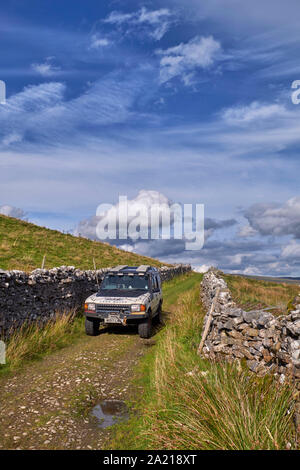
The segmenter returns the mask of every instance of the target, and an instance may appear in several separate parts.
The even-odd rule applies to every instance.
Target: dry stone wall
[[[262,376],[269,372],[276,373],[283,382],[286,376],[290,376],[296,379],[300,380],[300,297],[296,297],[289,313],[280,317],[275,317],[266,310],[245,311],[237,306],[233,299],[227,285],[220,272],[211,268],[204,276],[201,287],[202,300],[208,311],[204,320],[204,328],[208,319],[209,310],[216,294],[217,288],[220,288],[219,293],[212,316],[212,322],[203,349],[203,354],[209,358],[226,357],[230,359],[245,359],[250,370]]]
[[[294,419],[297,439],[300,435],[300,296],[296,297],[288,314],[276,317],[264,310],[256,310],[247,312],[237,306],[220,271],[211,268],[203,277],[201,288],[202,301],[207,309],[207,313],[205,317],[203,331],[208,320],[210,308],[214,299],[215,305],[212,314],[212,322],[203,349],[203,354],[207,357],[214,360],[222,358],[230,361],[244,359],[251,371],[261,376],[270,373],[274,373],[282,384],[287,380],[293,384],[295,401]],[[218,287],[220,293],[215,299]]]
[[[8,337],[10,332],[18,328],[24,323],[38,322],[43,323],[59,314],[77,310],[82,308],[84,300],[90,295],[97,291],[107,269],[82,271],[71,266],[61,266],[50,270],[36,269],[29,274],[21,271],[0,271],[0,337]],[[159,269],[163,281],[169,280],[178,275],[192,270],[189,265],[178,265],[170,267],[165,266]]]

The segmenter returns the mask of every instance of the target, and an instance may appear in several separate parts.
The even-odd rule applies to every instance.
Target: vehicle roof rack
[[[157,271],[157,269],[148,265],[141,265],[137,267],[130,266],[126,265],[119,265],[115,267],[110,269],[109,270],[108,274],[115,274],[117,273],[121,275],[121,274],[130,273],[134,274],[135,272],[138,274],[142,275],[149,271],[153,270]]]
[[[137,268],[137,272],[147,272],[148,270],[149,268],[150,270],[150,265],[141,265]]]
[[[120,265],[115,267],[109,270],[112,272],[118,272],[128,267],[127,265]]]

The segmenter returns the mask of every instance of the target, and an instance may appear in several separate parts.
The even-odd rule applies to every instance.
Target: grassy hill
[[[98,242],[48,229],[17,219],[0,215],[0,269],[10,270],[15,269],[29,271],[41,267],[44,255],[46,255],[45,264],[45,268],[51,268],[55,266],[68,265],[72,265],[82,269],[93,269],[93,257],[95,260],[97,268],[113,266],[119,264],[137,265],[142,264],[150,264],[158,267],[164,264],[157,260],[121,250],[106,243]]]

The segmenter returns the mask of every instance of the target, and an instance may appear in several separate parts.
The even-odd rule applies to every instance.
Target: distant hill
[[[256,280],[277,283],[284,283],[299,284],[300,278],[300,277],[287,277],[289,276],[283,277],[263,276],[255,275],[235,274],[227,273],[233,276],[242,277]]]
[[[137,265],[144,264],[150,264],[158,267],[164,264],[158,260],[142,256],[124,251],[106,243],[94,241],[38,226],[15,218],[0,215],[0,269],[9,270],[15,269],[29,271],[41,267],[44,255],[46,255],[45,262],[45,268],[50,268],[63,265],[71,265],[83,269],[93,269],[93,257],[97,268],[113,266],[119,264]]]

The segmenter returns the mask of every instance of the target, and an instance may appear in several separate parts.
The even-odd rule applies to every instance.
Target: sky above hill
[[[101,203],[117,204],[119,195],[126,195],[132,200],[179,202],[205,205],[205,245],[201,251],[185,251],[182,243],[159,241],[118,243],[125,248],[172,262],[190,262],[195,266],[216,265],[227,271],[255,274],[300,275],[300,205],[299,182],[300,106],[292,104],[292,81],[300,79],[299,41],[300,37],[300,5],[298,0],[254,0],[248,3],[241,0],[156,0],[143,2],[130,0],[93,1],[8,0],[0,9],[1,50],[0,79],[6,83],[7,101],[0,105],[0,212],[60,230],[75,230],[83,235],[94,236],[96,207]]]

